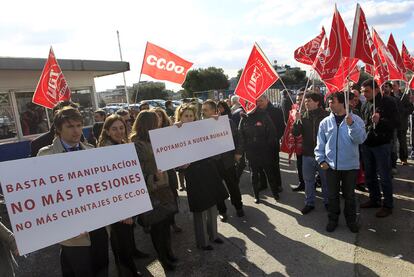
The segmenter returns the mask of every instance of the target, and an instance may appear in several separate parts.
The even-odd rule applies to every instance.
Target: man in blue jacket
[[[340,211],[340,191],[342,191],[345,201],[344,214],[346,219],[347,225],[352,232],[358,232],[358,226],[356,222],[356,207],[354,190],[355,188],[359,166],[359,150],[358,146],[364,142],[366,138],[365,126],[363,120],[355,114],[350,113],[346,116],[345,99],[343,92],[336,92],[331,95],[328,101],[331,114],[320,122],[315,151],[315,157],[321,168],[326,170],[326,174],[328,186],[328,217],[329,221],[326,230],[331,233],[337,228]]]

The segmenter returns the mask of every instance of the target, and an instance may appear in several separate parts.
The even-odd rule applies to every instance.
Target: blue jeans
[[[323,200],[324,204],[328,204],[327,184],[326,177],[326,171],[322,170],[317,162],[314,157],[308,156],[302,156],[302,163],[303,175],[305,186],[305,205],[311,206],[315,206],[315,181],[316,183],[315,177],[316,171],[318,171],[321,179],[322,187]]]
[[[389,208],[393,208],[393,192],[391,172],[391,165],[390,161],[391,153],[391,144],[386,144],[378,146],[370,147],[371,146],[362,145],[362,155],[364,163],[365,177],[365,181],[369,191],[370,200],[379,204],[381,203],[381,193],[380,186],[381,185],[382,192],[384,199],[383,206]],[[378,181],[377,172],[380,177],[380,184]]]

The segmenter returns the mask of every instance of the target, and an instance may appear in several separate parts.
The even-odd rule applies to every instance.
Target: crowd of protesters
[[[152,108],[147,104],[142,104],[139,111],[122,109],[108,116],[102,109],[95,112],[95,120],[90,137],[83,137],[83,119],[76,104],[68,101],[59,103],[53,110],[54,118],[51,130],[31,142],[32,156],[40,156],[127,143],[134,143],[154,210],[112,224],[61,242],[60,264],[63,276],[108,276],[109,248],[110,243],[119,276],[142,276],[133,259],[149,257],[135,246],[134,229],[140,226],[150,235],[159,260],[165,270],[174,270],[178,259],[173,252],[171,241],[171,231],[178,232],[183,230],[175,223],[175,215],[179,212],[177,190],[186,191],[189,207],[192,213],[196,246],[203,251],[212,251],[214,244],[225,243],[218,235],[217,220],[228,221],[228,211],[225,201],[229,197],[238,217],[244,217],[242,197],[239,186],[240,178],[245,167],[249,166],[254,203],[261,204],[260,192],[269,186],[274,199],[278,201],[283,190],[279,161],[280,142],[287,133],[295,137],[299,185],[293,191],[305,191],[304,207],[301,211],[304,216],[315,209],[315,188],[320,184],[328,221],[326,232],[333,232],[338,225],[341,193],[344,200],[344,215],[350,232],[358,232],[359,227],[356,214],[355,188],[369,192],[369,200],[361,204],[360,208],[378,208],[377,218],[392,215],[393,205],[392,175],[397,174],[395,166],[399,157],[401,165],[407,165],[408,153],[407,139],[408,119],[414,109],[410,94],[401,92],[398,82],[386,83],[381,89],[371,79],[354,86],[348,95],[338,91],[325,98],[319,91],[299,89],[294,102],[288,92],[284,92],[282,105],[274,107],[265,94],[258,98],[256,111],[246,114],[240,104],[238,96],[233,96],[227,101],[206,100],[203,104],[190,100],[174,109],[170,100],[166,102],[166,108]],[[149,135],[150,130],[175,125],[178,129],[184,124],[202,119],[212,118],[216,119],[221,115],[228,116],[235,146],[234,150],[162,172],[157,169]],[[12,233],[0,222],[0,266],[7,276],[13,276],[12,264],[14,260],[12,254],[18,254]],[[289,114],[294,114],[294,123],[287,129]]]

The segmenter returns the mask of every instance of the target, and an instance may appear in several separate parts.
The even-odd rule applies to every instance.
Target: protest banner
[[[144,179],[133,143],[113,146],[31,158],[0,163],[0,180],[6,203],[20,255],[26,254],[76,236],[86,231],[90,231],[136,215],[152,209]]]
[[[183,124],[180,128],[173,126],[153,130],[149,131],[150,138],[158,169],[163,171],[180,166],[218,154],[233,150],[235,148],[229,121],[228,115],[218,117],[218,120],[212,118]]]

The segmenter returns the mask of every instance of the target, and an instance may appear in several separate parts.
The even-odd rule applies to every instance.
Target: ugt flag
[[[143,64],[141,72],[143,74],[145,74],[155,79],[168,81],[176,83],[181,84],[185,81],[186,75],[188,71],[194,63],[185,60],[171,52],[156,45],[149,42],[147,42],[146,50],[144,56]]]
[[[52,47],[51,46],[48,58],[42,72],[40,79],[38,83],[32,99],[32,102],[41,106],[51,109],[60,101],[64,101],[70,99],[71,92],[66,81],[64,76],[56,60]]]
[[[247,62],[246,66],[244,68],[234,93],[240,97],[240,103],[243,107],[246,112],[248,113],[252,111],[256,108],[256,100],[274,83],[280,78],[258,45],[255,43],[252,50]]]
[[[324,39],[325,35],[325,30],[323,26],[320,34],[304,45],[296,49],[294,53],[294,57],[298,62],[309,65],[312,65],[314,62],[318,52],[323,39]]]

